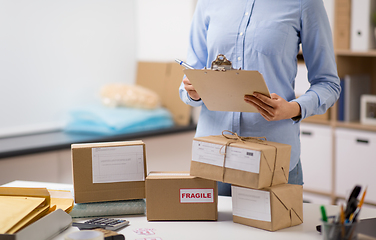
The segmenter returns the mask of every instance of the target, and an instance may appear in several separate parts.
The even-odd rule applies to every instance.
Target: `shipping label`
[[[128,146],[108,147],[92,148],[92,163],[93,183],[105,183],[118,182],[141,181],[145,180],[144,170],[144,166],[143,145],[132,145]]]
[[[233,215],[245,218],[257,220],[262,221],[271,222],[270,192],[268,191],[251,189],[247,188],[232,186],[232,195]]]
[[[260,151],[243,148],[231,147],[232,146],[227,147],[226,154],[225,153],[225,146],[218,144],[211,143],[198,141],[194,140],[192,147],[192,161],[200,162],[217,166],[223,167],[225,156],[226,155],[225,167],[238,170],[255,173],[259,174],[261,155]]]

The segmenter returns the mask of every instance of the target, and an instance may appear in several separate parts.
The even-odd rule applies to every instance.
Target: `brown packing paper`
[[[266,96],[270,97],[270,93],[262,75],[257,71],[236,70],[218,71],[205,69],[201,70],[195,69],[185,69],[184,72],[187,76],[209,110],[214,111],[246,112],[258,112],[257,109],[244,101],[244,95],[251,95],[255,92],[258,92]]]
[[[246,187],[258,189],[288,182],[289,166],[291,149],[290,145],[273,142],[252,139],[236,140],[227,138],[222,135],[212,136],[193,138],[196,141],[212,143],[224,146],[228,144],[233,147],[249,149],[261,152],[260,166],[259,173],[248,172],[236,169],[226,168],[192,160],[191,165],[190,173],[194,176],[205,178],[217,181],[221,181]]]
[[[301,185],[283,184],[259,190],[258,191],[270,191],[270,202],[271,218],[271,222],[265,221],[256,220],[248,218],[233,215],[233,222],[239,223],[254,227],[263,229],[273,231],[298,225],[303,223],[303,200],[302,193],[303,189]],[[233,196],[234,198],[239,197],[237,196]]]
[[[73,182],[74,188],[74,198],[76,203],[102,202],[107,201],[127,200],[134,199],[140,199],[145,198],[145,181],[112,182],[104,183],[93,183],[92,162],[92,148],[101,147],[113,147],[126,146],[143,145],[143,151],[144,177],[146,177],[146,163],[145,144],[141,141],[128,141],[124,142],[99,143],[87,144],[72,144],[72,150]]]
[[[189,172],[151,172],[146,179],[146,196],[147,218],[149,221],[162,220],[217,220],[217,204],[218,200],[217,185],[215,181],[194,177],[189,175]],[[186,189],[192,190],[192,189],[206,192],[207,190],[213,193],[209,202],[202,201],[202,199],[194,199],[195,202],[181,202],[180,190],[188,190]]]
[[[71,192],[67,190],[54,190],[48,189],[48,191],[51,197],[51,201],[50,205],[52,206],[56,206],[56,209],[61,209],[66,212],[69,213],[70,213],[74,206],[74,200]]]

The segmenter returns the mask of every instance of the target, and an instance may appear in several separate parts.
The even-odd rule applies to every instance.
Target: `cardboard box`
[[[273,231],[297,225],[303,223],[303,187],[300,185],[283,184],[266,188],[261,190],[232,186],[233,221],[239,223],[258,228]]]
[[[250,188],[259,189],[288,182],[291,147],[290,145],[256,139],[245,139],[244,141],[239,139],[229,139],[221,135],[216,136],[211,136],[194,138],[192,148],[192,157],[190,173],[191,175],[216,181],[220,181]],[[226,136],[235,137],[235,136],[226,134]]]
[[[189,172],[151,172],[146,179],[146,204],[147,220],[151,221],[154,220],[217,220],[218,211],[217,206],[218,199],[217,184],[215,181],[194,177],[189,175]]]
[[[174,62],[139,62],[138,64],[136,84],[147,88],[156,92],[160,97],[162,102],[162,106],[166,108],[170,111],[173,116],[174,122],[178,125],[186,126],[190,124],[191,116],[191,107],[182,102],[179,96],[179,88],[182,81],[184,75],[183,70],[185,68]]]
[[[84,144],[71,144],[74,193],[74,198],[76,203],[100,202],[136,199],[140,199],[145,198],[146,159],[145,148],[145,144],[141,141],[127,141],[123,142],[100,143]]]
[[[324,114],[318,115],[314,115],[307,118],[307,120],[314,121],[329,121],[330,119],[330,114],[331,108],[329,108]]]

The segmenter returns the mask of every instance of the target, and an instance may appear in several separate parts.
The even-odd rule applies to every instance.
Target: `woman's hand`
[[[244,98],[245,101],[255,107],[264,118],[268,121],[274,121],[292,118],[297,117],[301,115],[301,110],[300,105],[296,102],[289,102],[284,99],[278,95],[274,93],[271,94],[271,98],[259,93],[255,93],[252,95],[245,95]]]
[[[186,76],[183,80],[185,90],[187,91],[189,95],[192,99],[197,101],[201,99],[200,97],[193,86],[190,82],[188,78]]]

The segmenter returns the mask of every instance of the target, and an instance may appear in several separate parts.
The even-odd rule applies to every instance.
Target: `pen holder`
[[[357,240],[358,231],[357,226],[358,226],[358,222],[354,222],[346,223],[342,224],[338,222],[329,222],[331,221],[326,222],[322,221],[322,225],[321,229],[322,235],[324,240]]]

